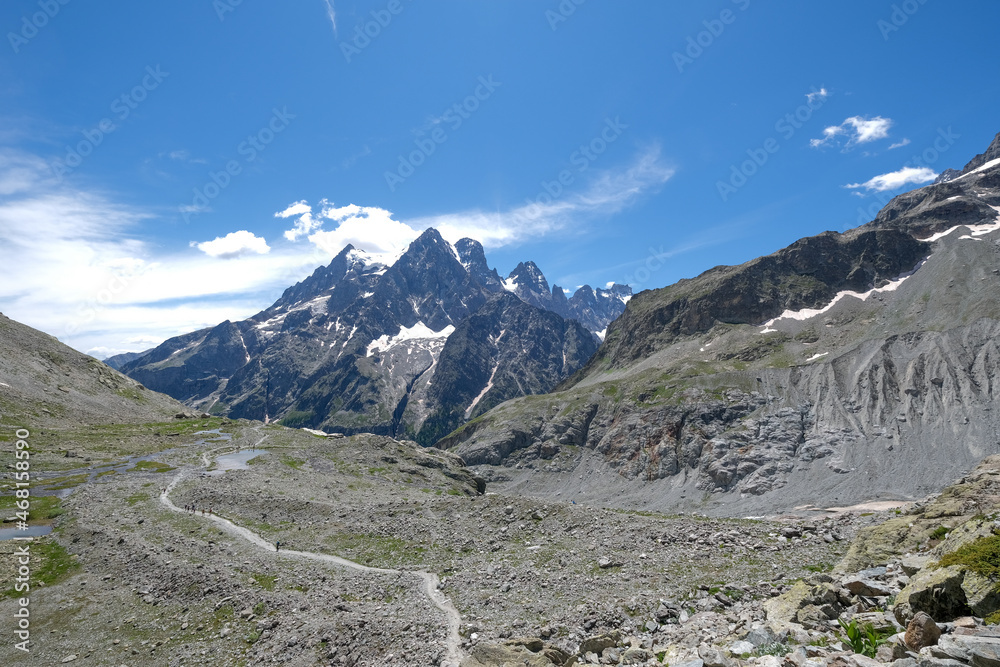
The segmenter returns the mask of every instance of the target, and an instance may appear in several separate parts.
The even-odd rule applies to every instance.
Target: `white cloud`
[[[806,94],[807,100],[810,105],[814,103],[817,99],[823,101],[829,96],[829,92],[824,88],[819,89],[821,90],[811,92]]]
[[[553,198],[543,191],[538,192],[523,204],[506,211],[488,212],[477,210],[431,216],[408,221],[414,229],[437,228],[447,240],[455,241],[463,237],[478,239],[487,249],[520,243],[570,229],[578,230],[587,218],[608,217],[622,210],[640,196],[657,189],[673,176],[676,171],[661,160],[659,147],[653,146],[638,156],[632,165],[623,170],[599,172],[583,191],[567,193],[558,198]]]
[[[912,141],[908,138],[905,138],[899,142],[890,145],[888,150],[891,150],[909,145]]]
[[[238,271],[231,264],[186,247],[165,252],[137,237],[154,216],[142,210],[118,204],[99,192],[76,190],[53,179],[46,163],[24,154],[0,150],[0,185],[13,194],[0,198],[0,310],[12,318],[56,336],[80,350],[103,347],[127,350],[145,349],[166,338],[216,324],[226,319],[243,319],[269,303],[286,287],[307,276],[319,265],[329,262],[329,255],[312,246],[305,248],[283,247],[269,253],[240,257]]]
[[[300,216],[294,228],[285,232],[286,238],[293,241],[304,234],[302,230],[309,227],[309,241],[331,254],[337,254],[347,243],[372,253],[393,253],[403,249],[425,229],[433,227],[452,243],[466,236],[478,240],[489,249],[537,239],[561,231],[578,227],[587,217],[610,216],[626,207],[641,195],[662,186],[676,171],[662,162],[659,148],[654,146],[639,155],[625,170],[599,172],[584,190],[565,194],[555,199],[541,190],[523,204],[504,211],[486,212],[478,209],[433,215],[402,221],[394,220],[390,211],[376,207],[364,207],[352,204],[338,208],[323,200],[323,207],[317,214],[306,202],[297,202],[275,216],[283,218]],[[333,230],[320,230],[326,220],[337,225]]]
[[[336,255],[348,244],[371,253],[395,253],[403,249],[418,236],[420,232],[407,224],[392,219],[392,212],[376,207],[360,207],[353,204],[339,208],[326,208],[320,213],[323,217],[337,223],[336,229],[328,231],[317,231],[308,237],[311,242],[331,255]]]
[[[337,36],[337,31],[336,12],[332,0],[325,0],[327,12],[328,17],[332,25],[335,36]]]
[[[212,257],[230,259],[254,253],[259,254],[266,254],[271,251],[264,238],[258,237],[247,230],[240,230],[215,239],[211,241],[199,243],[192,242],[191,245]]]
[[[294,242],[301,236],[307,236],[317,229],[322,226],[322,221],[315,220],[312,216],[312,209],[305,200],[294,203],[283,211],[275,213],[275,217],[282,218],[299,217],[293,228],[284,232],[285,239]]]
[[[884,174],[875,177],[864,183],[857,183],[844,186],[853,189],[865,188],[869,191],[882,192],[897,189],[909,184],[920,184],[934,180],[938,174],[928,167],[905,167],[897,171]]]
[[[812,139],[809,144],[813,147],[821,147],[829,144],[839,137],[847,137],[845,148],[849,148],[855,145],[886,138],[889,130],[893,124],[893,120],[879,116],[869,119],[856,116],[845,119],[842,124],[825,128],[821,139]]]
[[[83,191],[54,179],[46,161],[26,153],[0,149],[0,224],[0,311],[19,321],[52,334],[80,350],[135,351],[146,349],[170,337],[231,320],[241,320],[269,305],[287,287],[304,278],[349,243],[372,252],[398,252],[425,229],[434,225],[451,242],[468,235],[493,248],[556,234],[575,233],[593,219],[613,215],[643,195],[656,190],[674,173],[652,148],[620,171],[596,172],[590,182],[553,200],[539,191],[524,204],[496,212],[476,210],[427,216],[417,219],[395,219],[389,211],[374,206],[294,203],[275,215],[278,220],[295,220],[290,236],[310,243],[281,241],[268,251],[266,241],[243,229],[204,243],[167,249],[144,239],[156,218],[150,211],[124,205],[94,189]],[[218,258],[237,256],[223,263]]]

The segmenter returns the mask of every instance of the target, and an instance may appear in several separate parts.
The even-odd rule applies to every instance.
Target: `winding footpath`
[[[245,540],[277,558],[312,560],[335,565],[364,572],[398,575],[413,575],[421,580],[423,591],[432,604],[444,613],[447,619],[448,632],[446,642],[447,655],[441,667],[459,667],[462,657],[460,631],[461,618],[459,613],[452,603],[439,589],[439,577],[434,573],[422,571],[409,571],[368,567],[340,557],[328,554],[293,550],[284,550],[276,552],[272,543],[250,530],[214,514],[198,515],[215,523],[227,532]],[[184,509],[178,507],[170,500],[169,496],[174,487],[186,477],[190,471],[182,471],[176,475],[159,497],[161,504],[173,512],[188,514]],[[200,457],[206,469],[210,464],[209,452],[204,452]],[[253,447],[258,447],[267,438],[266,434]]]

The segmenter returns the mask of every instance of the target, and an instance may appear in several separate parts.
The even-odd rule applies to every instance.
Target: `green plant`
[[[790,647],[781,642],[774,641],[769,643],[763,644],[756,649],[751,655],[757,657],[768,655],[780,657],[786,655],[791,652]]]
[[[250,576],[265,590],[270,591],[274,590],[277,577],[272,575],[254,573]]]
[[[837,620],[847,636],[841,638],[851,646],[854,653],[862,654],[870,658],[874,658],[878,648],[882,644],[894,633],[890,631],[879,631],[872,624],[868,623],[861,625],[854,619],[847,623],[842,619]]]
[[[175,468],[160,462],[152,461],[140,461],[131,469],[135,471],[147,471],[157,473],[163,473],[175,470]]]
[[[952,552],[946,554],[940,559],[938,566],[943,567],[957,565],[995,581],[1000,580],[1000,536],[992,535],[965,545]]]
[[[940,526],[930,533],[930,539],[935,540],[943,540],[949,532],[948,528],[944,526]]]

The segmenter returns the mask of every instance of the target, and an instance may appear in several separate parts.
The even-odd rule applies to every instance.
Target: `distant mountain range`
[[[961,475],[986,455],[1000,450],[1000,140],[1000,136],[961,170],[947,170],[936,183],[896,196],[870,223],[844,233],[826,232],[739,266],[722,266],[670,286],[638,294],[609,326],[604,343],[583,369],[549,395],[517,398],[501,405],[437,443],[458,453],[492,481],[529,494],[670,509],[686,506],[704,511],[728,503],[731,512],[762,513],[819,503],[845,505],[879,497],[916,498],[939,488],[942,481]]]
[[[328,264],[285,292],[272,306],[253,317],[176,337],[132,359],[113,358],[124,373],[193,407],[215,413],[348,433],[368,432],[416,439],[428,444],[508,398],[548,391],[581,368],[596,350],[609,323],[624,311],[632,290],[619,284],[604,290],[583,286],[569,299],[560,287],[551,288],[534,262],[521,263],[505,280],[488,266],[482,244],[469,238],[450,245],[435,229],[428,229],[398,257],[371,255],[349,245]]]

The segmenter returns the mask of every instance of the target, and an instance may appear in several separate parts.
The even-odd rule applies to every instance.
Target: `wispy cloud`
[[[200,251],[183,247],[166,251],[141,239],[143,227],[154,221],[153,213],[118,203],[101,192],[76,190],[55,180],[44,161],[28,153],[5,150],[0,152],[0,191],[6,194],[0,202],[0,310],[11,317],[52,334],[84,352],[101,347],[121,351],[143,349],[151,345],[126,341],[157,341],[230,319],[243,319],[284,288],[309,274],[318,265],[329,261],[329,256],[316,247],[285,247],[261,254],[266,241],[244,230],[201,244]],[[231,256],[231,262],[218,261]]]
[[[332,0],[324,0],[325,2],[328,17],[332,25],[335,36],[337,36],[337,30],[336,11]]]
[[[904,138],[904,139],[896,143],[891,144],[887,149],[891,150],[909,145],[912,141],[908,138]]]
[[[867,143],[888,137],[889,130],[893,124],[893,120],[879,116],[869,119],[857,115],[846,119],[841,125],[829,126],[823,130],[823,137],[811,140],[810,145],[815,148],[823,147],[835,143],[840,143],[844,140],[844,148],[849,149],[855,145]]]
[[[473,210],[400,220],[379,206],[336,205],[323,199],[315,207],[299,200],[275,215],[291,224],[284,236],[274,230],[275,239],[244,229],[168,249],[143,239],[157,217],[149,210],[121,204],[110,195],[57,182],[45,161],[29,153],[0,149],[0,309],[10,317],[53,334],[80,350],[101,354],[143,350],[167,338],[230,320],[240,320],[267,306],[288,286],[306,277],[349,243],[372,252],[399,252],[427,227],[436,226],[449,241],[470,236],[493,248],[560,234],[575,233],[588,222],[608,217],[658,188],[674,173],[652,148],[621,169],[598,173],[581,190],[544,203],[528,203],[498,212]]]
[[[894,190],[910,184],[921,184],[934,180],[938,175],[931,169],[927,167],[905,167],[897,171],[878,175],[863,183],[848,184],[844,187],[851,189],[858,189],[863,188],[869,191],[880,192]]]
[[[370,252],[395,252],[403,248],[427,228],[433,227],[452,242],[464,237],[476,238],[487,248],[495,248],[533,240],[578,227],[588,219],[614,215],[644,194],[655,191],[673,176],[675,170],[662,160],[659,147],[654,146],[643,152],[625,169],[600,172],[581,192],[567,194],[559,198],[541,197],[504,211],[489,212],[478,209],[432,215],[403,221],[395,220],[391,212],[377,207],[348,206],[337,208],[324,202],[318,213],[304,202],[297,202],[276,216],[284,218],[297,217],[294,227],[285,232],[286,238],[293,241],[303,236],[329,252],[336,253],[348,243]],[[337,226],[330,230],[319,229],[327,220]]]
[[[811,92],[806,94],[807,100],[810,105],[811,105],[818,100],[822,102],[827,98],[830,94],[826,88],[821,88],[820,90]]]

